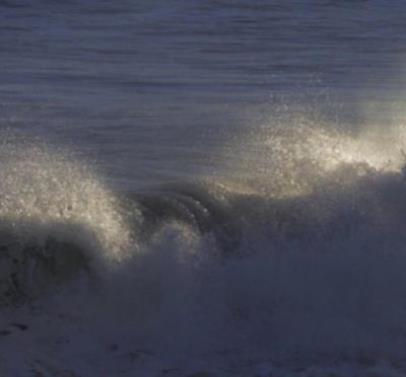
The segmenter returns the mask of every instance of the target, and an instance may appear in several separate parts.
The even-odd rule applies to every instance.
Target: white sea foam
[[[119,202],[113,194],[86,163],[81,163],[72,155],[60,148],[53,148],[35,140],[24,140],[20,137],[7,134],[2,136],[2,143],[0,147],[0,222],[9,223],[22,232],[30,231],[25,226],[29,224],[37,226],[36,233],[42,227],[63,225],[63,229],[74,237],[79,226],[93,235],[99,249],[107,258],[116,259],[122,258],[125,252],[130,246],[130,233],[120,208]]]

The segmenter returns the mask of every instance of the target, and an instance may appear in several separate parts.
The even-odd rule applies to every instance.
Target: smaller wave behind
[[[279,115],[262,124],[243,129],[240,134],[224,144],[221,154],[226,168],[221,173],[223,182],[228,182],[234,186],[247,191],[255,191],[267,196],[282,198],[307,195],[331,182],[337,185],[350,184],[361,176],[372,173],[399,173],[405,164],[406,134],[404,124],[373,124],[356,131],[350,131],[345,124],[336,125],[319,117],[293,112],[291,116]],[[343,166],[347,167],[345,174],[339,174]]]

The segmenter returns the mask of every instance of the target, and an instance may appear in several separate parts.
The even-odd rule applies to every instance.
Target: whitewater
[[[1,187],[0,371],[3,376],[98,376],[103,375],[148,376],[403,376],[406,370],[405,347],[406,278],[404,273],[405,255],[406,178],[404,172],[403,127],[392,129],[387,148],[377,148],[377,134],[350,136],[307,125],[272,129],[268,134],[250,142],[263,157],[250,178],[242,174],[221,179],[207,176],[188,182],[171,182],[130,192],[111,189],[102,175],[65,148],[11,133],[3,134],[1,150]],[[266,155],[271,174],[263,174]]]

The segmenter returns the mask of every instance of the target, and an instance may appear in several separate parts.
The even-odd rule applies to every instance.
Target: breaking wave
[[[133,357],[142,357],[153,364],[158,360],[178,360],[182,364],[193,358],[209,358],[214,366],[219,359],[226,359],[230,375],[252,363],[277,363],[281,368],[302,365],[302,371],[315,366],[356,364],[365,369],[365,376],[381,362],[397,371],[405,371],[406,323],[406,276],[403,269],[406,264],[406,184],[401,137],[395,145],[377,149],[376,138],[368,139],[360,134],[357,138],[307,127],[296,130],[273,129],[269,135],[252,141],[244,150],[250,155],[250,147],[262,155],[251,175],[244,167],[253,162],[241,156],[235,168],[239,173],[215,179],[206,177],[189,182],[177,182],[126,193],[110,190],[94,171],[67,153],[37,142],[23,142],[11,138],[0,147],[0,255],[1,261],[0,284],[3,313],[27,302],[46,311],[48,317],[58,318],[63,312],[64,328],[50,326],[49,337],[62,336],[70,341],[51,353],[67,365],[70,359],[84,361],[78,368],[84,372],[88,366],[75,347],[80,327],[80,341],[91,347],[95,333],[102,346],[122,350],[120,364],[129,368]],[[106,360],[98,360],[91,366],[107,373]],[[105,356],[113,365],[117,354],[111,352]],[[40,329],[45,317],[32,319]]]

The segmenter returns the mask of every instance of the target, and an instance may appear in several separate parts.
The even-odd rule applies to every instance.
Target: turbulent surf
[[[8,135],[0,149],[0,309],[2,342],[9,341],[7,349],[0,357],[0,369],[7,375],[18,373],[28,364],[36,371],[50,375],[65,373],[61,366],[75,361],[75,375],[87,375],[87,371],[114,374],[118,361],[124,374],[141,373],[193,373],[204,367],[204,374],[223,368],[223,375],[243,375],[255,365],[256,370],[283,375],[300,375],[296,369],[322,376],[334,365],[334,373],[390,373],[401,376],[406,367],[404,355],[406,326],[404,322],[406,287],[405,266],[406,180],[401,145],[379,153],[363,138],[361,148],[357,139],[314,129],[289,131],[275,130],[256,147],[269,148],[267,174],[264,160],[257,161],[257,168],[252,175],[226,176],[222,180],[207,176],[186,182],[170,182],[129,192],[109,188],[98,173],[65,149]],[[16,362],[23,342],[33,345],[32,351]]]

